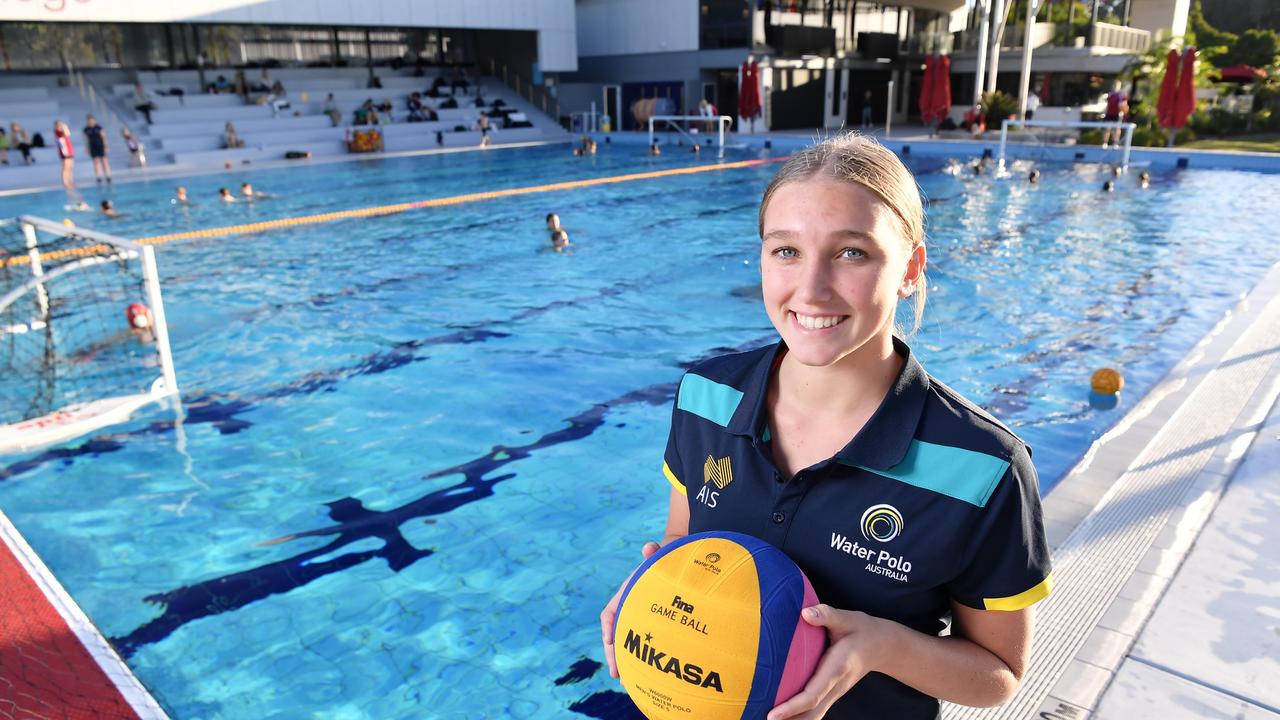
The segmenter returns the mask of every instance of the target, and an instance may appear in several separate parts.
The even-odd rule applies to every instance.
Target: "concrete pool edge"
[[[1276,264],[1125,418],[1091,446],[1082,459],[1045,498],[1045,522],[1054,551],[1057,588],[1038,609],[1032,666],[1018,696],[1000,708],[982,709],[944,706],[946,718],[1085,718],[1094,713],[1123,665],[1131,669],[1130,652],[1206,526],[1231,525],[1235,518],[1215,514],[1225,488],[1246,458],[1280,392],[1280,264]],[[1113,717],[1132,717],[1140,710],[1131,691],[1126,698],[1108,701]],[[1225,623],[1247,625],[1257,620],[1232,616]],[[1214,653],[1214,648],[1184,648],[1190,654]],[[1278,551],[1259,547],[1255,552],[1270,557]],[[1134,670],[1126,669],[1126,683],[1133,684]]]

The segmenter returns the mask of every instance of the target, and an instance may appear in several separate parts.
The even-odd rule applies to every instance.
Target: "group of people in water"
[[[984,156],[970,166],[973,175],[978,176],[983,175],[989,166],[989,158]],[[1140,189],[1149,189],[1151,182],[1150,173],[1146,170],[1141,170],[1137,176],[1137,183]],[[1032,169],[1028,174],[1027,179],[1029,184],[1039,184],[1043,173],[1038,169]],[[1108,179],[1102,184],[1101,191],[1110,193],[1116,190],[1116,179]],[[1124,168],[1120,166],[1113,166],[1110,171],[1113,178],[1119,178],[1124,172]]]
[[[225,203],[252,202],[268,198],[272,196],[264,192],[254,189],[250,182],[242,182],[238,193],[234,193],[227,187],[219,187],[217,202]],[[170,204],[177,206],[190,207],[198,204],[191,201],[185,186],[178,185],[175,189],[174,195],[170,200]],[[126,215],[118,211],[110,199],[103,199],[100,203],[100,213],[108,218],[117,219]],[[79,209],[88,209],[87,205]]]

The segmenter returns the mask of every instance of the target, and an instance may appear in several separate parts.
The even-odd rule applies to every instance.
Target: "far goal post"
[[[718,151],[723,156],[726,129],[733,123],[733,117],[725,115],[712,116],[694,115],[655,115],[648,118],[648,141],[650,146],[654,145],[655,131],[655,123],[662,123],[674,129],[681,134],[689,138],[692,143],[698,142],[680,123],[685,123],[685,125],[714,124],[718,131]]]
[[[1007,119],[1002,122],[998,158],[999,167],[1004,167],[1010,128],[1042,128],[1075,131],[1081,129],[1098,129],[1116,131],[1122,138],[1122,148],[1121,167],[1125,168],[1129,167],[1133,133],[1137,126],[1131,122],[1114,122],[1051,120],[1025,120]]]
[[[0,222],[0,453],[24,451],[62,442],[128,419],[138,408],[176,395],[178,391],[153,249],[126,239],[28,216]]]

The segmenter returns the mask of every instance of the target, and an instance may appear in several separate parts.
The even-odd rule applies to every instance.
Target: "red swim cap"
[[[150,326],[150,311],[144,304],[138,303],[134,303],[127,306],[125,313],[127,321],[131,327],[142,329]]]

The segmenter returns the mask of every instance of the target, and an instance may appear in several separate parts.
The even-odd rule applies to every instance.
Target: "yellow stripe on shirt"
[[[1033,587],[1021,593],[1012,596],[1000,598],[984,598],[985,610],[1008,611],[1014,611],[1023,609],[1032,605],[1048,596],[1052,589],[1053,582],[1052,574]]]
[[[676,489],[683,495],[687,496],[686,488],[674,474],[671,470],[668,464],[664,461],[663,468],[663,473],[668,480],[672,485]]]

